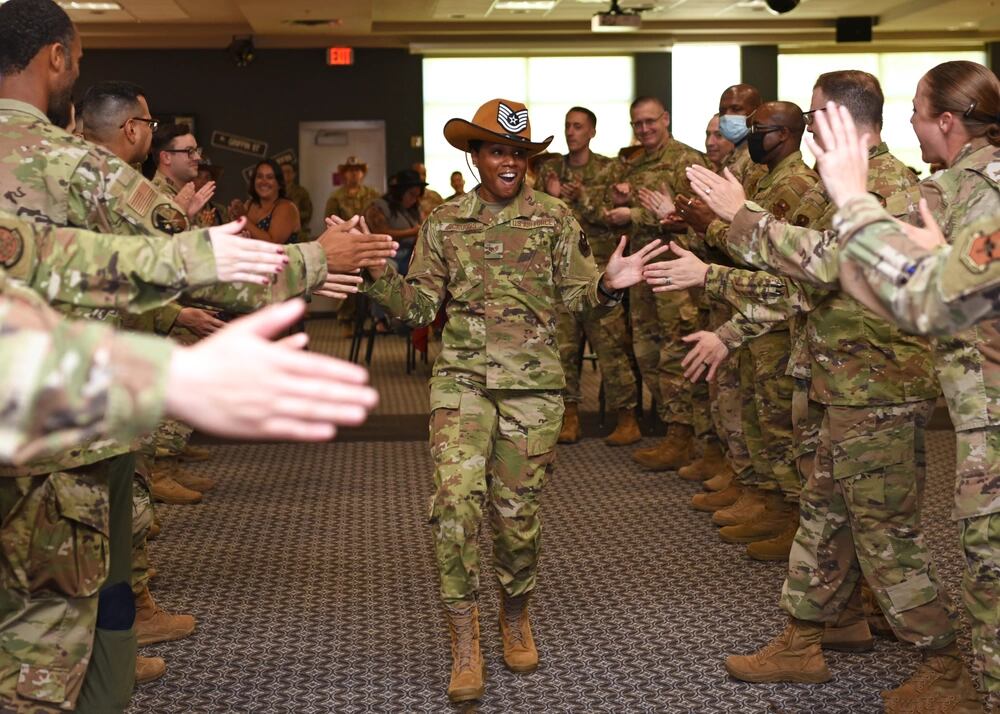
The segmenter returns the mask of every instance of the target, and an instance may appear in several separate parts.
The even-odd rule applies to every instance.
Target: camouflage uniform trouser
[[[741,483],[751,476],[752,465],[743,429],[740,378],[739,366],[746,349],[741,348],[726,358],[718,368],[714,382],[709,384],[714,393],[711,404],[716,431],[725,447],[729,464]]]
[[[434,482],[435,486],[431,512],[442,599],[446,602],[475,600],[479,590],[478,538],[485,502],[493,535],[493,567],[502,587],[511,596],[529,592],[535,588],[541,533],[539,512],[541,491],[555,456],[555,447],[562,420],[563,402],[558,391],[496,390],[449,378],[435,377],[431,381],[430,445],[435,464]]]
[[[158,452],[165,451],[171,456],[175,456],[181,453],[187,445],[194,430],[192,427],[175,420],[168,419],[160,423],[153,435],[155,446]]]
[[[959,520],[961,544],[964,550],[966,566],[963,576],[963,600],[971,621],[971,631],[974,656],[982,673],[984,685],[992,700],[993,706],[1000,707],[1000,512],[993,512]],[[994,427],[957,432],[958,467],[957,482],[979,483],[1000,478],[1000,429]]]
[[[642,283],[630,288],[630,306],[633,337],[633,351],[643,379],[656,400],[659,417],[665,423],[692,424],[692,403],[693,385],[684,376],[681,364],[690,347],[680,338],[696,331],[698,323],[698,307],[688,292],[653,293],[649,286]]]
[[[148,585],[150,562],[147,547],[147,536],[154,519],[154,509],[150,484],[147,478],[136,472],[133,484],[132,504],[133,508],[132,533],[132,559],[131,586],[134,594],[138,595]]]
[[[934,400],[881,407],[825,407],[814,471],[801,492],[800,523],[790,554],[788,575],[783,588],[781,606],[794,617],[813,622],[834,622],[851,596],[861,572],[868,581],[898,638],[922,647],[939,648],[954,640],[956,611],[945,591],[941,588],[920,528],[917,472],[926,468],[924,430],[934,408]]]
[[[106,712],[123,710],[131,693],[136,640],[131,629],[97,630],[100,593],[110,583],[120,583],[123,575],[127,578],[128,554],[120,548],[128,545],[128,512],[123,508],[131,498],[126,473],[133,471],[134,461],[129,454],[71,470],[33,477],[0,479],[0,551],[0,623],[0,711],[58,712],[71,710],[77,702],[94,701],[93,691],[101,689],[101,708],[88,710]],[[113,690],[97,686],[111,674],[125,674]]]
[[[581,401],[580,379],[581,361],[580,348],[584,333],[597,355],[601,371],[606,403],[610,410],[632,409],[637,405],[637,385],[628,353],[629,339],[624,308],[620,303],[602,318],[595,318],[586,313],[573,313],[560,303],[557,312],[557,335],[561,361],[566,381],[566,387],[563,392],[564,401],[577,402]]]
[[[713,412],[714,408],[715,392],[710,383],[704,380],[700,380],[693,385],[692,398],[692,423],[696,437],[706,441],[722,441],[721,435],[716,433]],[[699,308],[697,331],[708,329],[710,314],[706,308]]]
[[[794,379],[786,374],[789,356],[789,334],[785,331],[767,333],[751,341],[743,354],[740,365],[743,431],[753,466],[752,472],[743,482],[766,491],[780,491],[788,501],[797,502],[802,487],[795,463],[795,441],[793,436],[792,407]]]

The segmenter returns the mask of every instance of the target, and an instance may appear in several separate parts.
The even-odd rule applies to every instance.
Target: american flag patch
[[[126,205],[136,213],[142,216],[146,215],[149,211],[157,196],[157,191],[152,185],[145,181],[140,181],[129,195],[126,201]]]

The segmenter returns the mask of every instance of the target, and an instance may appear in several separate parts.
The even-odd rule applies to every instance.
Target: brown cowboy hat
[[[458,118],[451,119],[444,125],[444,136],[451,145],[463,151],[469,151],[469,141],[478,141],[497,143],[524,148],[530,154],[541,152],[550,144],[554,137],[550,136],[541,142],[532,142],[530,138],[530,126],[526,105],[509,100],[497,98],[487,102],[478,109],[471,122]]]
[[[359,159],[355,156],[349,156],[343,164],[338,165],[337,169],[339,174],[351,168],[361,168],[366,174],[368,169],[367,163]]]

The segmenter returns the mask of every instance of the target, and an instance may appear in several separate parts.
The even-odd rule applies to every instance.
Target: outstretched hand
[[[682,362],[682,367],[686,368],[684,376],[692,382],[697,382],[707,367],[706,381],[714,381],[719,365],[728,357],[729,351],[727,347],[715,333],[707,331],[700,331],[681,338],[685,343],[694,343],[694,348],[687,354]]]
[[[817,111],[813,116],[819,138],[819,142],[807,134],[805,138],[810,149],[816,157],[818,170],[822,178],[824,187],[838,207],[842,207],[853,198],[865,195],[867,191],[869,137],[867,133],[859,136],[853,119],[847,109],[830,101],[824,111]]]
[[[686,250],[672,241],[668,247],[678,257],[672,260],[649,264],[645,266],[643,275],[645,282],[651,286],[654,292],[666,292],[683,290],[704,285],[709,266],[698,258],[694,253]]]
[[[386,261],[396,255],[398,244],[389,235],[371,234],[368,230],[363,218],[355,216],[347,222],[333,216],[326,219],[327,228],[318,240],[326,255],[328,273],[350,273],[361,268],[378,269],[385,265]]]
[[[361,424],[378,401],[377,391],[367,386],[367,371],[359,366],[314,352],[302,352],[308,338],[302,332],[275,342],[270,341],[304,316],[305,302],[295,299],[282,304],[270,306],[227,325],[216,334],[190,347],[176,347],[171,357],[167,386],[167,413],[201,430],[224,437],[260,439],[289,439],[299,441],[324,441],[335,436],[336,426]]]
[[[284,246],[257,240],[240,237],[246,222],[244,218],[219,226],[210,227],[208,231],[215,259],[219,282],[245,282],[263,285],[269,284],[272,276],[282,271],[289,260]]]
[[[610,258],[603,278],[605,286],[610,291],[620,290],[639,283],[643,278],[643,271],[645,264],[668,249],[659,239],[653,241],[638,251],[626,257],[624,253],[628,240],[626,236],[622,236],[616,249]]]
[[[704,203],[710,209],[720,218],[727,222],[731,222],[746,200],[746,195],[742,185],[736,177],[726,167],[721,176],[707,168],[699,165],[691,165],[686,170],[686,174],[691,184],[692,189]]]

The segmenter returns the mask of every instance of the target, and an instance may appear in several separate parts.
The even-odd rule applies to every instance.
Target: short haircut
[[[629,109],[630,113],[643,103],[654,103],[659,106],[662,110],[666,111],[666,108],[661,99],[653,96],[638,96],[631,104]]]
[[[597,119],[596,115],[590,110],[586,108],[579,106],[575,106],[570,108],[567,112],[567,114],[575,112],[585,114],[591,122],[592,126],[596,129]]]
[[[814,85],[814,89],[820,89],[826,98],[845,107],[857,123],[867,126],[881,127],[883,119],[884,96],[878,79],[872,74],[858,70],[842,70],[821,74]]]
[[[79,116],[84,122],[86,135],[103,142],[111,139],[125,121],[132,117],[139,108],[139,98],[145,96],[144,90],[138,85],[123,81],[104,81],[91,86],[84,95],[79,105]]]
[[[69,17],[61,7],[51,0],[10,0],[0,6],[0,77],[21,73],[44,47],[58,43],[68,48],[75,34],[75,29]]]
[[[166,149],[173,148],[171,145],[174,140],[179,137],[191,134],[191,130],[187,124],[167,123],[159,126],[153,137],[151,147],[151,155],[158,166],[160,159],[160,152]]]
[[[453,171],[450,176],[452,178],[457,175],[462,177],[462,173],[459,171]]]

